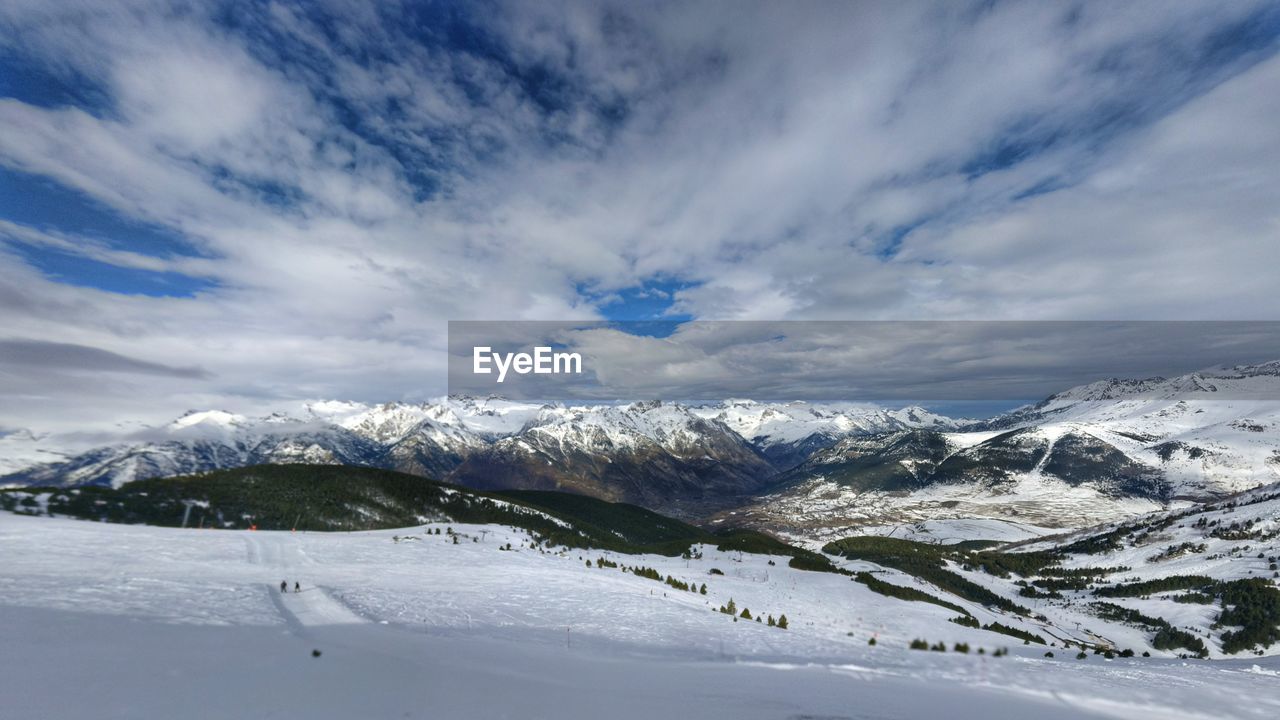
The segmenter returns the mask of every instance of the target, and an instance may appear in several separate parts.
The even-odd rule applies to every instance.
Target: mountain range
[[[1076,527],[1257,487],[1280,477],[1280,362],[1207,370],[1179,377],[1100,381],[1062,391],[1038,403],[984,421],[951,418],[917,407],[890,409],[863,403],[770,403],[739,399],[699,405],[652,401],[615,405],[574,406],[515,402],[499,398],[451,397],[436,402],[371,405],[335,401],[310,403],[299,413],[252,418],[223,411],[192,411],[164,426],[140,430],[125,441],[63,456],[33,435],[0,438],[0,449],[12,471],[0,478],[0,485],[117,486],[142,478],[172,476],[258,464],[340,464],[392,469],[488,490],[565,490],[613,501],[626,501],[682,517],[761,526],[817,540],[850,526],[946,517],[994,517],[1050,528]]]

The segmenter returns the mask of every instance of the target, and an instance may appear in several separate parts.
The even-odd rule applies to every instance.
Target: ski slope
[[[299,533],[169,529],[0,514],[0,716],[7,718],[295,717],[642,718],[682,714],[702,718],[1125,717],[1273,717],[1280,708],[1280,661],[1274,657],[1205,662],[1155,658],[1075,660],[1072,652],[1045,659],[1045,648],[946,622],[952,610],[879,596],[844,576],[789,569],[784,560],[701,548],[701,559],[531,549],[524,532],[496,526],[454,525],[458,540],[417,529],[357,533]],[[585,564],[600,557],[708,586],[705,597],[615,569]],[[730,599],[755,614],[788,616],[787,631],[715,612]],[[911,651],[905,645],[914,638],[972,645],[971,654]],[[982,621],[1018,621],[974,607]],[[991,657],[996,647],[1009,647],[1009,657]]]

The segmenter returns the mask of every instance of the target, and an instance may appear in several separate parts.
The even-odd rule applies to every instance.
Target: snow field
[[[541,552],[528,548],[524,532],[495,526],[451,525],[460,542],[418,528],[358,533],[289,533],[151,528],[0,514],[0,631],[6,652],[0,664],[0,697],[36,698],[6,717],[172,717],[173,704],[239,715],[222,695],[271,708],[277,717],[654,717],[677,707],[708,717],[919,717],[925,712],[961,717],[1195,717],[1271,717],[1280,705],[1276,658],[1199,662],[1158,659],[1076,660],[1058,648],[1053,659],[1043,658],[1046,648],[947,622],[952,610],[880,596],[844,576],[791,570],[782,559],[702,549],[702,559],[612,555],[589,551]],[[593,563],[601,557],[709,586],[707,597]],[[754,614],[787,614],[791,629],[781,630],[714,612],[730,598]],[[41,689],[35,673],[72,675],[98,696]],[[914,637],[948,643],[947,653],[906,650]],[[1013,619],[959,601],[982,620],[1018,625]],[[160,689],[144,702],[116,696],[126,688],[140,697],[150,685]],[[1006,658],[976,655],[978,648],[1009,647]],[[300,582],[304,592],[279,594],[279,581]],[[949,650],[954,642],[968,642],[975,651],[967,656]],[[913,586],[904,574],[885,572],[887,581]],[[128,663],[112,662],[103,647],[111,645]],[[321,659],[308,656],[312,646],[325,650]]]

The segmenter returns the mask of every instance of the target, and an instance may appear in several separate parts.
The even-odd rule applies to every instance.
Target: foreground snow
[[[1042,658],[1045,647],[1010,646],[1010,657],[977,656],[979,645],[990,651],[1012,639],[951,624],[947,609],[884,598],[842,576],[796,571],[759,557],[706,549],[703,559],[613,556],[612,560],[709,586],[706,597],[610,568],[585,567],[601,552],[544,553],[530,549],[522,532],[490,526],[453,526],[461,542],[416,529],[346,534],[306,534],[164,529],[0,515],[0,715],[7,718],[330,717],[653,717],[673,714],[698,718],[1127,717],[1272,717],[1280,707],[1280,663],[1274,658],[1206,662],[1148,659],[1078,661],[1057,647],[1057,659]],[[730,598],[754,614],[787,615],[791,628],[782,630],[713,612]],[[905,650],[913,637],[972,645],[970,655]],[[278,593],[280,581],[301,582],[302,593]]]

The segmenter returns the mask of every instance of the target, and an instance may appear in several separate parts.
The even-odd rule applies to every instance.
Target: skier
[[[282,580],[282,581],[280,585],[280,589],[281,593],[283,593],[287,592],[287,581]]]
[[[300,585],[299,583],[295,581],[294,590],[295,594],[301,591],[300,589]]]

